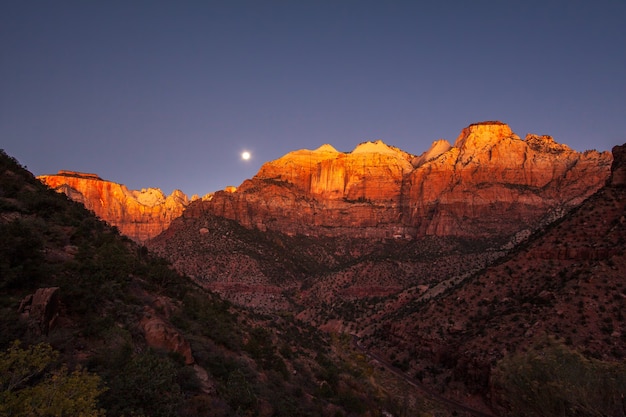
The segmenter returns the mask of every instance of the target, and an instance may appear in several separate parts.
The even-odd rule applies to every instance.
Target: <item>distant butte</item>
[[[125,185],[103,180],[96,174],[62,170],[56,175],[44,175],[37,178],[52,188],[64,193],[73,200],[84,204],[86,208],[93,211],[97,216],[118,228],[120,232],[139,243],[142,243],[160,233],[168,227],[172,220],[180,216],[189,202],[187,195],[176,189],[171,195],[166,197],[160,189],[154,188],[142,189],[141,191],[129,190]]]
[[[97,174],[91,173],[85,173],[73,171],[65,170],[59,170],[57,174],[59,176],[66,176],[80,178],[88,179],[103,180]]]

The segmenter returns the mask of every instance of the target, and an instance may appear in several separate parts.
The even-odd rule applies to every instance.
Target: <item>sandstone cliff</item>
[[[462,380],[470,390],[482,390],[489,385],[491,371],[498,360],[514,352],[519,352],[551,335],[559,338],[586,355],[620,363],[626,354],[626,322],[623,316],[626,299],[626,189],[624,185],[626,166],[626,144],[612,148],[614,157],[610,181],[575,209],[531,238],[526,244],[516,249],[506,258],[468,277],[462,284],[451,286],[436,298],[426,298],[430,291],[417,297],[407,291],[374,307],[368,306],[368,312],[377,320],[361,320],[360,325],[366,328],[364,342],[383,356],[404,363],[408,373],[421,373],[423,383],[435,386],[442,390],[446,380]],[[373,311],[381,311],[379,317]]]
[[[221,191],[190,204],[186,196],[178,190],[166,198],[158,188],[130,192],[125,186],[102,180],[96,175],[61,171],[58,175],[39,177],[47,184],[82,202],[99,216],[119,228],[121,232],[141,243],[159,234],[188,206],[184,214],[188,219],[208,213],[234,220],[246,227],[263,231],[272,230],[292,235],[325,236],[343,236],[380,239],[393,238],[411,239],[427,235],[469,237],[502,238],[503,243],[516,234],[526,236],[534,229],[553,220],[580,203],[605,183],[609,176],[612,156],[609,152],[588,151],[580,153],[554,141],[550,136],[527,135],[524,141],[502,122],[485,122],[470,125],[463,130],[453,145],[444,140],[435,141],[429,150],[420,155],[413,155],[379,141],[362,143],[349,153],[340,152],[328,144],[313,150],[298,150],[263,165],[255,177],[243,182],[239,188]]]
[[[247,180],[234,192],[218,192],[208,201],[196,201],[185,211],[185,216],[192,217],[208,212],[234,220],[247,227],[314,236],[347,236],[370,238],[413,238],[426,235],[451,236],[510,236],[522,230],[529,232],[539,225],[554,219],[589,196],[605,183],[609,175],[612,157],[609,152],[590,151],[579,153],[547,136],[527,135],[523,141],[506,124],[499,122],[486,122],[471,125],[463,129],[453,146],[444,140],[436,141],[429,150],[418,156],[412,155],[379,141],[362,143],[349,153],[339,152],[327,144],[315,150],[299,150],[265,164],[254,178]]]
[[[94,174],[79,173],[71,171],[59,171],[58,175],[44,175],[37,178],[50,187],[64,193],[73,200],[83,203],[87,209],[91,210],[100,218],[117,227],[121,233],[140,243],[144,242],[160,233],[168,227],[172,220],[180,216],[189,202],[187,195],[176,189],[171,195],[166,197],[161,190],[153,188],[144,189],[140,191],[130,190],[124,185],[104,180]]]

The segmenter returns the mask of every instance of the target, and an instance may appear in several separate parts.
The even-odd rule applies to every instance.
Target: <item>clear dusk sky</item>
[[[317,0],[191,1],[125,0],[75,1],[4,0],[0,2],[0,147],[37,175],[55,173],[60,169],[91,172],[134,189],[158,187],[168,194],[174,189],[202,195],[251,178],[263,163],[298,149],[315,149],[326,142],[347,153],[362,141],[379,139],[412,154],[421,154],[439,137],[453,142],[465,125],[486,120],[503,120],[522,138],[528,133],[547,134],[577,150],[607,150],[626,141],[626,1],[622,0],[443,0],[421,1]],[[245,149],[253,155],[247,162],[239,157]]]

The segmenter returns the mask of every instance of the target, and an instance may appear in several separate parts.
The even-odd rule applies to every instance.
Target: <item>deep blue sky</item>
[[[475,121],[502,120],[523,138],[528,133],[547,134],[577,150],[610,150],[612,146],[626,142],[626,0],[429,1],[305,0],[203,1],[68,1],[5,0],[0,3],[0,146],[38,175],[65,169],[91,172],[134,189],[158,187],[169,193],[177,187],[190,195],[211,192],[254,176],[261,164],[297,149],[314,149],[327,142],[341,151],[350,151],[361,141],[378,139],[416,155],[424,152],[436,138],[454,141],[462,128]],[[252,151],[253,158],[245,163],[239,156],[242,150]]]

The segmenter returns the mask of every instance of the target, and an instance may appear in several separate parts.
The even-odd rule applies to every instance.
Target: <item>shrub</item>
[[[538,346],[527,352],[506,357],[499,362],[492,376],[492,384],[495,395],[494,401],[506,410],[508,416],[599,416],[603,415],[624,416],[623,395],[626,390],[626,362],[613,363],[587,358],[553,339],[548,339],[543,347]]]
[[[42,275],[40,269],[44,259],[42,251],[44,244],[43,239],[36,229],[28,221],[16,220],[7,224],[0,224],[0,257],[0,289],[13,287],[18,288],[27,287],[33,283],[29,282]]]
[[[0,354],[0,415],[23,416],[104,416],[104,410],[96,409],[97,397],[103,392],[100,377],[79,368],[71,372],[64,366],[54,366],[58,355],[48,344],[43,343],[31,346],[25,349],[21,349],[17,341],[6,351]]]
[[[183,403],[183,393],[178,383],[180,367],[168,357],[149,351],[124,359],[122,350],[116,356],[115,365],[107,371],[105,377],[110,389],[103,397],[103,404],[111,416],[134,415],[157,416],[175,416]]]

